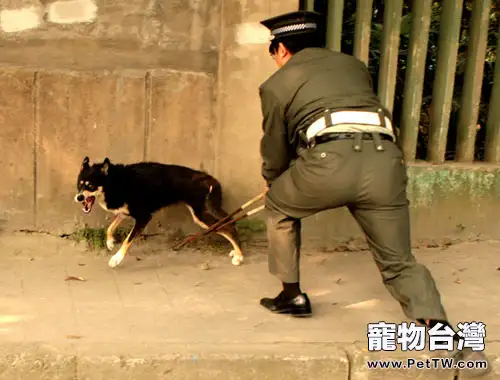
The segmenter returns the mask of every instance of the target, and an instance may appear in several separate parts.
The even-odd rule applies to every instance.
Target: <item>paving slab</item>
[[[299,319],[269,313],[257,303],[261,296],[274,296],[280,290],[279,282],[268,274],[266,252],[249,246],[245,263],[239,267],[232,266],[228,255],[229,247],[198,249],[187,248],[174,253],[166,241],[151,239],[133,246],[131,253],[119,268],[111,269],[106,265],[111,253],[89,251],[83,245],[48,235],[0,235],[2,254],[0,261],[0,348],[10,355],[0,355],[0,379],[33,378],[65,378],[65,373],[72,373],[70,379],[149,379],[166,378],[181,379],[249,379],[253,378],[304,379],[454,379],[454,373],[422,370],[375,370],[367,368],[367,360],[392,360],[393,354],[367,353],[367,324],[379,321],[398,323],[406,320],[400,309],[385,289],[369,252],[328,253],[304,250],[302,264],[303,287],[313,302],[313,318]],[[415,254],[433,273],[452,322],[480,320],[487,325],[486,352],[496,367],[500,356],[500,315],[496,305],[499,297],[496,286],[500,272],[496,263],[500,243],[495,240],[457,244],[444,249],[418,249]],[[12,362],[34,373],[33,377],[15,377]],[[394,353],[398,358],[437,356],[427,352],[412,354]],[[54,366],[62,368],[56,377],[50,377]],[[85,281],[67,280],[68,276],[80,277]],[[497,368],[487,378],[498,378]]]
[[[74,344],[0,343],[0,379],[34,379],[49,379],[66,380],[73,379],[98,380],[118,379],[122,380],[141,379],[235,379],[294,379],[323,378],[343,380],[348,377],[348,360],[342,348],[329,345],[316,346],[305,355],[297,355],[297,347],[280,345],[278,351],[274,345],[227,346],[202,345],[196,344],[180,345],[160,343],[152,344],[131,343],[127,344],[104,343],[88,344],[83,342]]]
[[[0,345],[0,379],[5,380],[67,380],[75,378],[76,358],[70,347],[63,348],[54,346],[47,343],[6,343],[2,342]]]
[[[448,379],[452,380],[458,375],[458,371],[454,369],[442,368],[437,368],[432,361],[427,364],[430,368],[426,368],[427,360],[431,360],[434,358],[439,358],[439,354],[427,350],[418,352],[369,352],[364,342],[351,345],[347,348],[351,361],[351,375],[350,380],[382,380],[388,378],[401,380],[410,379],[433,380]],[[370,365],[382,363],[392,362],[395,366],[400,364],[411,368],[386,368],[374,370]],[[417,362],[421,362],[421,366],[417,366]]]

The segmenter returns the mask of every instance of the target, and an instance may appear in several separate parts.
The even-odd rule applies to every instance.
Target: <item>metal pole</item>
[[[354,56],[364,62],[368,65],[369,55],[369,51],[371,27],[371,22],[373,10],[373,0],[358,0],[356,7],[355,32],[354,51]]]
[[[490,4],[490,0],[475,0],[473,4],[472,14],[470,22],[470,38],[468,48],[467,64],[462,95],[457,134],[456,149],[456,160],[460,162],[472,162],[474,159],[475,141],[477,130],[477,124],[478,114],[482,85],[488,34]]]
[[[402,147],[406,161],[414,161],[416,157],[416,150],[420,119],[420,114],[422,99],[429,32],[432,13],[432,0],[415,0],[412,7],[412,26],[408,56],[406,67],[405,82],[401,122],[401,135]]]
[[[334,51],[341,51],[342,24],[343,20],[343,16],[344,0],[329,0],[328,3],[327,21],[326,40],[326,47]]]
[[[401,22],[402,16],[403,0],[390,0],[385,3],[384,8],[384,22],[381,46],[382,54],[381,54],[379,78],[378,93],[382,103],[391,113],[393,108],[395,89],[397,74],[400,33]]]
[[[314,0],[300,0],[299,3],[299,10],[315,11],[314,10]]]
[[[485,160],[488,162],[496,162],[500,161],[500,107],[498,106],[500,103],[500,60],[498,57],[500,53],[500,38],[499,36],[496,49],[497,57],[495,64],[493,83],[489,105],[489,110],[486,128],[485,155]],[[499,27],[498,35],[500,36],[500,29]]]
[[[457,54],[459,39],[459,34],[461,23],[463,0],[443,0],[441,15],[440,35],[438,45],[438,53],[437,64],[433,86],[432,103],[430,119],[430,129],[428,147],[428,160],[437,164],[444,162],[452,101],[457,58]]]

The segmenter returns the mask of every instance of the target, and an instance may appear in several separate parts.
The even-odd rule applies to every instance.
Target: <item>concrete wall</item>
[[[219,63],[218,97],[217,112],[220,134],[218,143],[216,172],[224,183],[230,183],[226,191],[228,205],[233,209],[263,190],[264,184],[260,174],[261,165],[259,147],[259,142],[262,132],[260,101],[258,91],[258,86],[275,71],[276,67],[268,52],[269,34],[259,26],[259,21],[268,17],[297,9],[298,2],[289,0],[277,2],[267,1],[256,1],[242,2],[238,0],[223,0],[221,40],[222,46]]]
[[[103,225],[108,218],[99,210],[87,218],[72,201],[78,168],[85,154],[98,161],[107,156],[113,161],[126,163],[145,159],[181,164],[206,170],[218,176],[227,188],[226,205],[230,209],[262,189],[258,146],[261,130],[257,86],[275,69],[267,54],[268,33],[257,21],[280,12],[296,9],[296,2],[283,2],[278,6],[265,1],[242,3],[237,1],[197,0],[158,1],[120,0],[105,1],[83,0],[44,1],[32,0],[0,0],[0,84],[4,90],[0,96],[2,150],[8,152],[3,159],[9,167],[4,185],[0,185],[0,216],[11,228],[33,228],[62,233],[70,232],[83,223],[95,226]],[[153,224],[157,227],[170,221],[168,211],[161,214]]]
[[[26,66],[61,68],[79,68],[84,67],[106,69],[167,67],[176,69],[215,72],[217,68],[220,16],[220,0],[174,0],[170,1],[150,0],[0,0],[0,47],[2,51],[0,59],[3,63]]]
[[[6,158],[12,170],[7,173],[9,186],[0,186],[0,216],[12,228],[33,228],[67,234],[83,223],[95,226],[104,225],[109,218],[100,210],[85,218],[76,203],[72,202],[77,172],[84,155],[99,161],[107,156],[113,161],[126,163],[145,159],[176,163],[206,170],[220,177],[227,189],[226,206],[230,209],[262,189],[258,146],[261,130],[257,87],[275,69],[267,54],[268,33],[257,21],[276,13],[296,9],[297,4],[289,1],[277,8],[264,1],[256,2],[180,0],[166,2],[116,0],[112,1],[68,0],[53,2],[30,0],[0,0],[0,84],[4,90],[0,96],[0,116],[5,127],[1,130],[2,150],[9,152]],[[171,222],[177,211],[160,214],[149,230]],[[249,77],[248,72],[259,73]]]
[[[104,226],[109,217],[97,208],[91,216],[84,216],[73,199],[77,172],[84,155],[98,161],[107,156],[113,161],[127,163],[145,159],[182,164],[209,171],[219,177],[225,188],[226,209],[233,209],[262,190],[263,184],[260,174],[259,142],[261,134],[261,112],[257,88],[276,68],[267,51],[268,33],[257,22],[263,18],[296,9],[297,1],[181,0],[167,2],[130,0],[97,1],[89,0],[40,1],[30,0],[0,0],[0,175],[0,221],[9,228],[37,229],[66,234],[85,223],[93,227]],[[410,168],[409,194],[412,204],[412,220],[415,238],[424,237],[461,236],[480,233],[499,236],[496,215],[500,209],[497,169],[489,167],[433,166],[417,165]],[[307,241],[327,246],[360,234],[360,230],[344,209],[319,214],[304,221]],[[147,230],[174,227],[190,228],[186,211],[175,207],[158,215]]]
[[[5,68],[0,72],[0,117],[1,129],[3,185],[0,189],[0,203],[1,217],[17,228],[38,228],[51,231],[69,232],[80,222],[96,223],[103,220],[104,214],[99,212],[85,218],[72,198],[76,190],[76,177],[83,157],[87,155],[94,160],[101,160],[107,156],[113,161],[129,163],[143,159],[178,163],[212,171],[214,166],[214,124],[212,107],[214,76],[204,73],[156,69],[145,72],[141,70],[97,71],[37,70]],[[197,103],[196,109],[190,106]]]
[[[143,160],[173,162],[211,171],[215,168],[215,142],[216,134],[215,103],[220,33],[220,0],[143,1],[139,0],[65,0],[61,1],[15,0],[0,0],[0,147],[3,153],[0,162],[5,180],[0,187],[0,218],[8,228],[37,229],[66,234],[84,223],[94,226],[104,225],[109,218],[100,210],[85,218],[76,203],[72,202],[79,166],[85,154],[98,161],[108,156],[112,161],[128,163]],[[164,212],[157,219],[155,226],[165,218]]]

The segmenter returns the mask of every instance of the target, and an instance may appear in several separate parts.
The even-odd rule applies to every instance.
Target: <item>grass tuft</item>
[[[70,235],[71,239],[79,243],[82,242],[86,242],[88,246],[91,250],[97,250],[106,249],[106,228],[91,228],[87,226],[79,229]],[[120,242],[125,239],[129,231],[123,228],[119,228],[115,231],[114,235],[116,242]]]

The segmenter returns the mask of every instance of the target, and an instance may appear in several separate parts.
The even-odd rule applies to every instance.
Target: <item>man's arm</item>
[[[262,174],[268,186],[280,175],[288,168],[289,164],[288,147],[286,127],[286,123],[284,117],[284,110],[279,100],[272,92],[261,89],[260,90],[261,104],[263,116],[263,130],[264,134],[261,140],[260,152],[263,160],[262,169]]]

